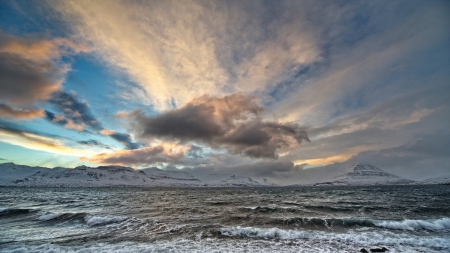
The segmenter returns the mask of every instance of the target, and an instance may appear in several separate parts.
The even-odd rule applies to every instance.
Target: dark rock
[[[380,248],[375,248],[369,250],[372,252],[384,252],[388,250],[384,247]]]
[[[360,251],[360,252],[367,253],[369,252],[364,248],[363,247]]]

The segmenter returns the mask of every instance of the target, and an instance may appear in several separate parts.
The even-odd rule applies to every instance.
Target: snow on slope
[[[414,182],[414,181],[406,179],[400,177],[386,172],[376,167],[369,164],[362,164],[360,163],[349,167],[343,174],[339,175],[332,179],[332,181],[320,183],[315,184],[315,186],[324,186],[328,185],[332,186],[337,185],[395,185],[410,184]]]
[[[135,170],[132,168],[120,166],[102,166],[95,168],[84,166],[79,166],[74,169],[62,168],[58,168],[50,169],[42,167],[34,167],[19,165],[12,163],[0,164],[0,185],[7,186],[39,186],[62,187],[94,187],[117,186],[169,187],[202,187],[207,186],[211,187],[244,186],[264,186],[273,185],[266,181],[260,183],[250,178],[244,178],[227,175],[223,175],[217,176],[208,180],[202,180],[184,171],[171,171],[161,170],[157,168],[149,168],[141,170]]]
[[[434,184],[441,184],[450,185],[450,175],[445,175],[443,176],[431,178],[421,181],[414,183],[417,184],[425,185]]]

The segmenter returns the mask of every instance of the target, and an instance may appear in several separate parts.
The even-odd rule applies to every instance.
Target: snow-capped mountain
[[[266,180],[259,182],[250,178],[246,178],[233,175],[221,175],[213,174],[207,175],[201,179],[184,171],[168,171],[155,168],[149,168],[141,170],[136,170],[130,167],[116,166],[102,166],[94,168],[85,166],[80,166],[73,169],[59,167],[51,169],[43,167],[33,167],[21,165],[17,165],[13,163],[0,164],[0,186],[39,186],[62,187],[80,187],[131,186],[154,187],[230,187],[269,186],[273,186],[274,184]]]
[[[450,175],[445,175],[443,176],[431,178],[421,181],[414,183],[417,184],[425,185],[434,184],[439,184],[450,185]]]
[[[350,167],[342,174],[335,177],[330,181],[315,184],[315,186],[324,186],[331,185],[329,186],[350,185],[398,185],[409,184],[414,183],[414,181],[402,178],[396,175],[388,173],[376,167],[369,164],[363,164],[359,163],[354,165]]]

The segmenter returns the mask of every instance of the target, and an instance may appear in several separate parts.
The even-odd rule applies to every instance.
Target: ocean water
[[[14,188],[0,187],[0,252],[215,252],[358,252],[362,248],[386,247],[391,252],[450,252],[450,186],[391,186],[373,187],[242,188],[202,189],[102,188]]]

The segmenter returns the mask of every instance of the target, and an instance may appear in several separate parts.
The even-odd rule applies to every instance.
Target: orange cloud
[[[7,117],[7,116],[20,119],[28,119],[38,117],[43,117],[45,114],[43,110],[41,109],[27,109],[29,110],[23,109],[15,109],[5,104],[0,104],[0,117]]]
[[[70,51],[76,53],[85,52],[89,51],[87,47],[83,44],[78,44],[74,42],[64,38],[58,38],[50,40],[37,40],[31,41],[23,40],[16,38],[7,42],[0,47],[0,52],[3,53],[15,54],[25,59],[38,63],[43,62],[47,62],[57,58],[61,58],[62,54],[66,54]]]
[[[102,164],[130,165],[148,165],[166,163],[172,163],[177,161],[184,157],[186,149],[186,147],[167,144],[162,144],[157,146],[151,147],[147,147],[131,150],[120,150],[109,153],[98,154],[89,158],[83,157],[79,160]]]
[[[316,166],[322,166],[339,162],[344,162],[351,158],[353,156],[351,155],[339,155],[335,156],[328,157],[313,159],[301,160],[295,161],[294,164],[297,165],[306,164]]]
[[[111,135],[115,133],[115,131],[107,129],[104,129],[100,130],[100,133],[104,135],[108,135],[107,136]]]

